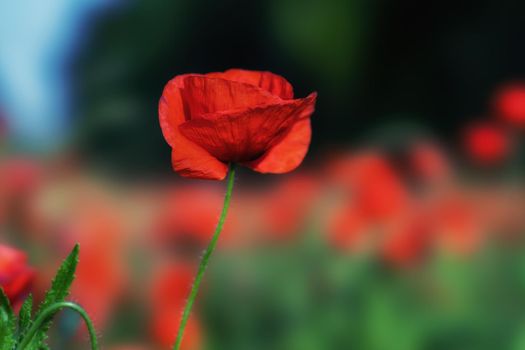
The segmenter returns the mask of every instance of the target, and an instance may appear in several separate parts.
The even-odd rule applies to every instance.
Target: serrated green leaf
[[[79,246],[77,243],[72,251],[61,265],[55,277],[52,282],[51,288],[47,292],[45,298],[35,315],[35,319],[39,317],[42,312],[53,304],[64,301],[69,294],[70,287],[75,277],[75,273],[78,262],[79,250]],[[45,349],[46,347],[44,342],[47,337],[47,333],[52,323],[52,319],[48,319],[41,327],[33,339],[31,348],[38,349]]]
[[[0,350],[12,350],[16,344],[15,334],[16,330],[16,316],[15,316],[9,301],[2,288],[0,288]]]
[[[20,310],[18,320],[18,340],[20,341],[26,333],[32,323],[32,317],[33,298],[30,294],[24,302]]]
[[[70,287],[75,277],[75,273],[78,262],[79,246],[77,243],[67,258],[64,260],[52,282],[51,289],[46,294],[44,301],[40,307],[37,315],[44,309],[55,303],[63,301],[69,294]]]

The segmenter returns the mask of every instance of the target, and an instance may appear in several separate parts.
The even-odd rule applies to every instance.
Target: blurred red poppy
[[[474,204],[463,194],[458,192],[454,192],[448,194],[437,200],[432,211],[433,218],[431,220],[434,227],[436,242],[448,251],[462,255],[468,255],[478,250],[483,242],[482,227],[486,222],[484,218],[480,217],[476,211]]]
[[[301,225],[305,225],[314,201],[314,197],[318,193],[319,185],[318,181],[312,176],[302,174],[285,179],[268,194],[263,198],[262,215],[263,216],[261,225],[265,230],[265,237],[279,241],[285,240],[295,237],[293,236],[300,231]]]
[[[501,118],[509,122],[519,126],[525,126],[525,84],[521,83],[522,84],[515,84],[507,85],[497,92],[494,99],[494,103],[497,115]]]
[[[387,231],[381,246],[381,252],[382,256],[387,262],[399,267],[412,267],[421,261],[429,251],[430,245],[430,227],[424,214],[419,212],[415,207],[408,212],[408,217],[394,221],[387,227]]]
[[[525,218],[523,214],[523,208],[525,208],[525,194],[522,188],[516,188],[515,186],[501,185],[482,187],[476,191],[472,200],[475,204],[476,215],[478,219],[482,218],[482,226],[487,233],[515,242],[517,239],[521,238],[525,227]]]
[[[358,209],[352,204],[348,204],[332,212],[329,220],[327,230],[329,242],[331,243],[334,248],[345,251],[354,251],[360,249],[366,241],[366,234],[371,229],[370,224]]]
[[[31,193],[38,188],[38,186],[41,182],[42,174],[42,170],[37,162],[30,159],[18,159],[10,159],[4,162],[0,166],[0,182],[3,191],[7,191],[10,196],[15,196],[26,195]]]
[[[225,72],[204,74],[186,74],[177,76],[166,85],[159,103],[159,118],[164,137],[172,148],[172,164],[175,171],[184,177],[207,179],[223,179],[227,173],[227,162],[238,162],[260,173],[286,173],[296,168],[302,161],[307,151],[311,139],[310,117],[313,112],[316,99],[316,92],[303,99],[294,99],[292,85],[281,76],[268,72],[251,71],[236,69],[232,69]]]
[[[508,136],[503,129],[489,122],[480,122],[471,125],[465,130],[464,139],[465,148],[467,153],[473,161],[483,165],[493,165],[502,161],[503,161],[510,151],[510,141]]]
[[[152,315],[151,330],[154,340],[160,345],[167,348],[173,344],[176,338],[183,310],[193,282],[195,270],[194,264],[179,263],[166,265],[156,269],[156,274],[151,285],[151,295]],[[193,313],[187,324],[182,345],[182,350],[194,350],[199,349],[201,342],[201,334],[199,325]]]
[[[408,202],[408,193],[402,180],[396,170],[385,157],[380,154],[372,152],[365,152],[349,157],[342,157],[331,163],[329,167],[329,176],[339,184],[347,189],[361,212],[367,219],[376,221],[385,219],[397,215],[404,209]]]
[[[124,258],[124,251],[126,247],[124,232],[124,224],[116,203],[112,202],[105,194],[97,193],[96,187],[90,187],[77,192],[74,203],[70,204],[71,210],[63,226],[60,237],[64,250],[68,249],[77,241],[81,247],[80,258],[76,273],[76,278],[71,291],[72,297],[82,305],[93,318],[97,328],[103,329],[111,318],[113,312],[118,306],[118,301],[123,295],[127,281],[127,269]]]
[[[41,183],[42,174],[42,170],[38,164],[30,159],[15,158],[3,161],[0,165],[0,222],[5,223],[5,220],[16,221],[16,224],[25,224],[24,220],[31,209],[29,207],[30,198],[35,194]]]
[[[0,244],[0,285],[9,299],[12,305],[16,308],[27,294],[29,293],[35,275],[33,269],[27,265],[27,258],[24,253],[11,247]]]
[[[158,241],[163,247],[175,248],[178,253],[189,253],[200,252],[207,245],[213,234],[221,208],[223,197],[222,191],[217,188],[209,187],[184,186],[169,190],[161,201],[161,205],[156,216],[153,230]],[[237,223],[234,205],[224,225],[220,244],[230,244]]]

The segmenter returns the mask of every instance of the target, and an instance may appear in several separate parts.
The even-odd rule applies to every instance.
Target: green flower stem
[[[227,190],[225,195],[223,207],[220,217],[213,236],[208,246],[205,251],[200,263],[197,274],[195,279],[188,299],[184,309],[176,340],[172,350],[179,350],[182,342],[185,328],[191,312],[192,306],[198,293],[199,287],[211,255],[215,249],[226,218],[231,198],[234,183],[235,171],[235,164],[231,163],[228,176]]]
[[[47,320],[55,315],[56,313],[65,308],[71,309],[75,311],[82,317],[86,324],[89,333],[91,344],[91,350],[97,350],[99,349],[96,332],[93,324],[86,311],[82,307],[77,304],[70,302],[60,302],[52,305],[45,309],[40,315],[34,322],[29,330],[18,347],[19,350],[23,350],[27,348],[33,338],[38,331],[42,324]]]

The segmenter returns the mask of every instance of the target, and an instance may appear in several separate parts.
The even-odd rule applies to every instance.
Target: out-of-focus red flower
[[[263,214],[261,226],[264,227],[266,237],[279,241],[289,239],[293,237],[295,233],[298,233],[302,225],[306,224],[316,195],[319,189],[319,182],[312,176],[302,174],[285,179],[268,194],[263,198],[262,213]]]
[[[448,251],[463,255],[468,255],[478,250],[484,239],[481,227],[485,220],[477,214],[474,204],[470,202],[468,198],[460,193],[451,193],[436,201],[435,206],[432,211],[432,222],[435,232],[435,238],[438,244]]]
[[[502,161],[508,154],[510,150],[510,139],[503,129],[489,122],[479,122],[481,123],[472,124],[466,129],[464,137],[464,143],[467,154],[471,157],[471,159],[483,165],[492,165]]]
[[[34,270],[27,265],[27,258],[24,253],[11,247],[0,244],[0,285],[9,299],[12,305],[16,308],[22,300],[30,291],[34,277]]]
[[[520,83],[518,84],[513,84],[505,86],[497,92],[494,99],[494,103],[497,115],[508,122],[520,126],[525,126],[525,84]]]
[[[30,211],[29,204],[29,200],[36,192],[41,182],[42,172],[40,166],[35,162],[29,159],[16,158],[3,161],[0,165],[0,222],[4,222],[7,220],[25,220],[24,216]],[[22,221],[17,224],[24,224]]]
[[[109,320],[125,290],[127,279],[127,273],[124,252],[126,245],[122,218],[117,206],[103,194],[97,192],[95,188],[86,188],[77,193],[67,220],[63,225],[61,241],[64,250],[68,250],[76,242],[80,243],[81,250],[79,262],[76,273],[76,278],[71,291],[72,298],[83,306],[93,318],[97,328],[103,329]]]
[[[2,186],[2,192],[6,191],[9,197],[25,195],[32,193],[39,185],[41,183],[42,171],[39,165],[35,162],[29,159],[21,159],[11,159],[0,164],[0,186]]]
[[[430,246],[430,227],[425,215],[419,213],[417,209],[413,208],[409,213],[407,217],[397,220],[392,221],[386,229],[387,230],[380,248],[383,259],[397,267],[411,267],[419,263],[428,254]]]
[[[166,348],[174,344],[180,323],[183,310],[193,282],[196,267],[192,264],[178,263],[163,266],[157,270],[151,285],[151,294],[152,316],[151,328],[152,336],[158,344]],[[188,350],[195,350],[200,348],[201,342],[201,331],[194,313],[192,314],[187,323],[181,349]]]
[[[281,76],[268,72],[251,71],[236,69],[232,69],[225,72],[204,74],[186,74],[177,76],[166,85],[159,104],[159,114],[161,127],[165,138],[172,148],[172,164],[175,171],[184,177],[207,179],[222,179],[226,176],[229,162],[236,162],[262,173],[286,173],[296,168],[302,161],[307,151],[311,139],[310,117],[314,110],[316,94],[314,93],[303,99],[294,99],[292,86]]]
[[[414,144],[410,153],[410,165],[415,175],[420,179],[431,182],[437,182],[445,180],[451,176],[451,167],[443,151],[437,146],[431,143],[425,142]]]
[[[405,185],[395,169],[386,158],[377,153],[367,152],[350,157],[341,158],[332,163],[329,170],[329,176],[338,183],[347,188],[360,211],[368,220],[382,220],[397,215],[405,208],[408,203],[408,194]]]
[[[353,204],[348,204],[331,213],[331,217],[329,219],[327,230],[329,241],[334,248],[345,251],[353,251],[358,250],[363,247],[367,237],[367,233],[371,230],[371,225],[357,208]]]
[[[161,244],[175,249],[179,252],[198,250],[200,252],[209,242],[216,227],[223,200],[223,192],[216,188],[208,187],[184,186],[168,191],[164,198],[155,221],[153,229],[156,237]],[[220,244],[229,244],[233,241],[237,223],[234,204],[224,225]]]
[[[475,206],[476,214],[477,218],[482,218],[483,228],[487,233],[512,241],[522,236],[525,228],[525,217],[523,214],[523,208],[525,208],[525,194],[522,188],[517,188],[513,186],[485,186],[479,189],[474,193],[472,201]]]

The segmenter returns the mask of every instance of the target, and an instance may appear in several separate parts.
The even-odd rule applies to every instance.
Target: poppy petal
[[[181,175],[181,176],[190,178],[216,180],[222,180],[226,177],[228,170],[228,166],[206,152],[203,154],[191,145],[188,149],[181,148],[182,150],[173,147],[171,156],[173,169]],[[188,143],[192,143],[189,140]]]
[[[228,71],[206,74],[210,77],[216,77],[249,84],[257,86],[262,89],[267,91],[274,95],[278,96],[283,99],[293,99],[294,94],[292,85],[284,78],[276,74],[266,71],[252,71],[240,69],[229,69]]]
[[[284,137],[257,160],[243,164],[246,166],[258,172],[265,173],[273,173],[277,174],[284,173],[291,171],[298,167],[301,163],[306,155],[311,139],[311,128],[310,117],[314,111],[317,94],[312,92],[307,98],[309,102],[308,106],[303,111],[298,121],[294,124],[290,130]]]
[[[184,101],[185,114],[191,119],[198,119],[201,115],[229,110],[253,107],[258,105],[278,103],[282,101],[280,98],[272,94],[253,85],[224,79],[204,76],[193,75],[184,78],[184,87],[181,91],[181,96]]]
[[[177,135],[177,126],[182,123],[187,119],[184,109],[184,105],[181,94],[181,90],[184,86],[183,80],[190,75],[186,74],[177,76],[167,83],[163,91],[159,104],[159,119],[163,135],[169,144],[171,145]]]
[[[256,159],[262,155],[277,142],[281,140],[289,131],[296,121],[303,117],[308,111],[312,110],[315,102],[315,95],[313,94],[306,98],[289,101],[281,101],[281,103],[254,107],[236,111],[230,111],[203,116],[203,118],[187,121],[179,126],[181,133],[189,139],[200,145],[219,160],[228,161],[246,162]]]
[[[311,127],[310,118],[298,120],[291,129],[281,141],[267,151],[263,156],[252,162],[244,163],[244,165],[255,171],[262,173],[272,173],[277,174],[292,171],[300,165],[307,153],[311,138]]]
[[[224,179],[227,173],[227,165],[221,162],[211,155],[203,148],[187,139],[180,132],[177,126],[185,121],[186,117],[184,110],[181,92],[184,79],[189,75],[183,75],[172,79],[166,86],[159,104],[159,119],[164,137],[172,148],[172,165],[174,170],[185,177],[205,179]]]

